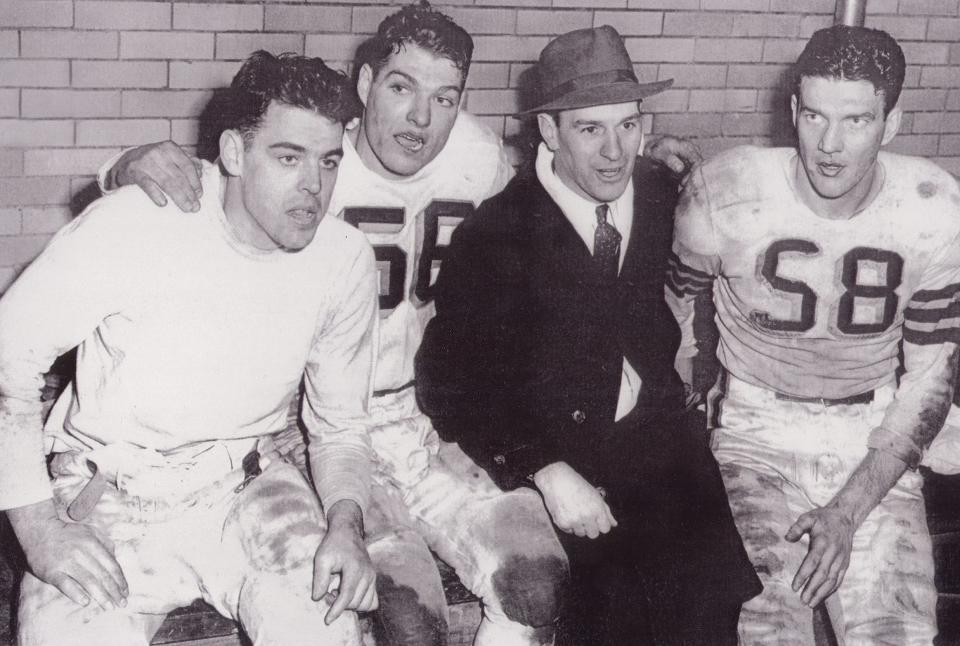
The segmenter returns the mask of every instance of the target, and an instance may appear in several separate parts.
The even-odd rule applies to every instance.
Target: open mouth
[[[287,215],[296,222],[302,225],[312,225],[316,219],[318,210],[314,209],[307,209],[292,209],[287,211]]]
[[[423,138],[414,134],[405,132],[395,135],[394,138],[398,143],[402,147],[407,151],[415,153],[420,151],[424,147],[425,143]]]
[[[821,174],[827,177],[835,177],[842,171],[844,167],[842,164],[821,162],[817,164],[817,166]]]
[[[621,175],[623,167],[618,167],[611,169],[597,169],[597,173],[604,179],[608,181],[612,181],[618,179]]]

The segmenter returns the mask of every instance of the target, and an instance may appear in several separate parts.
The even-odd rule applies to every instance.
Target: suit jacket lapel
[[[548,194],[534,173],[527,189],[531,232],[536,243],[556,265],[557,272],[569,271],[578,276],[593,270],[592,257],[585,243],[559,207]]]
[[[589,249],[559,207],[548,194],[531,167],[526,184],[521,193],[527,200],[527,211],[530,215],[530,230],[534,238],[534,245],[550,256],[557,265],[557,271],[567,270],[575,272],[579,275],[592,275],[594,269]],[[643,273],[645,262],[658,258],[659,233],[651,230],[662,218],[658,216],[666,201],[655,181],[653,187],[649,186],[643,173],[635,172],[633,180],[634,200],[631,232],[624,254],[624,262],[619,275],[620,280],[630,273]]]

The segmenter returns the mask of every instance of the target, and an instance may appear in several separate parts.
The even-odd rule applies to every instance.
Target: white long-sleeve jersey
[[[51,492],[45,467],[40,408],[41,377],[58,355],[79,344],[77,372],[65,424],[48,430],[47,450],[94,449],[117,442],[167,452],[196,442],[258,437],[284,429],[288,407],[303,376],[306,384],[305,424],[317,441],[310,445],[322,475],[317,486],[326,507],[346,497],[365,507],[370,466],[367,407],[373,366],[375,319],[375,268],[370,247],[356,230],[333,217],[323,219],[311,244],[299,252],[253,250],[233,238],[221,207],[221,176],[216,166],[206,165],[201,213],[185,216],[172,205],[157,208],[137,187],[124,188],[98,201],[63,229],[0,300],[0,510],[49,499]]]

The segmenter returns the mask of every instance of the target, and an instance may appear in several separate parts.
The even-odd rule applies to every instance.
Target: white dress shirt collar
[[[536,174],[548,194],[559,207],[592,254],[594,245],[594,235],[597,225],[596,208],[599,203],[585,198],[572,190],[557,175],[553,167],[554,153],[542,142],[539,147],[536,162]],[[631,177],[623,194],[616,200],[609,203],[610,213],[609,221],[622,236],[620,251],[620,265],[621,269],[632,227],[633,219],[633,186]]]

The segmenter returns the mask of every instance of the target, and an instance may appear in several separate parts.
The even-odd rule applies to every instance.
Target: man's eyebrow
[[[590,125],[603,126],[602,122],[598,120],[582,119],[577,119],[571,123],[574,126]],[[637,120],[641,118],[641,114],[638,112],[634,114],[626,117],[618,123],[621,124],[633,120]]]
[[[306,152],[306,148],[298,144],[293,143],[289,142],[278,142],[268,146],[268,149],[274,150],[272,149],[282,148],[289,149],[298,152],[302,153]]]
[[[279,149],[285,149],[300,153],[306,153],[307,149],[301,145],[289,142],[278,142],[268,146],[268,149],[272,150]],[[343,150],[341,146],[340,147],[326,151],[320,155],[322,158],[326,158],[334,156],[343,157]]]
[[[402,71],[398,70],[392,70],[388,73],[388,77],[394,75],[400,76],[406,80],[410,83],[414,85],[419,85],[419,84],[416,78]]]
[[[406,73],[399,70],[391,70],[387,76],[396,75],[400,76],[406,80],[412,85],[419,86],[419,83],[416,78]],[[449,91],[454,91],[458,93],[462,93],[462,88],[458,85],[445,85],[437,89],[442,92]]]

